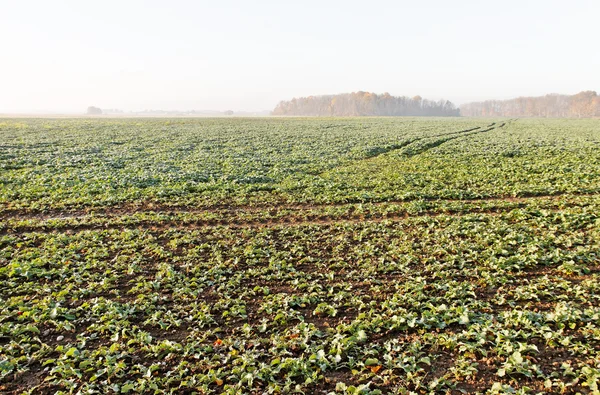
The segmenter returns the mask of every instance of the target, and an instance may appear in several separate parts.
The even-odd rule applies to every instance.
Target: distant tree
[[[87,114],[90,115],[100,115],[104,112],[101,111],[103,110],[99,108],[94,106],[89,106],[87,109]]]
[[[123,112],[124,111],[119,109],[113,108],[109,108],[111,109],[102,109],[102,114],[122,114]]]
[[[231,116],[235,113],[231,110],[226,110],[228,111],[224,111],[224,115],[229,116]]]
[[[437,102],[423,99],[418,95],[413,98],[392,96],[387,92],[381,95],[369,92],[358,91],[357,92],[334,95],[314,96],[295,98],[289,101],[281,101],[272,112],[273,115],[316,116],[425,116],[459,116],[459,111],[451,102],[442,100]]]
[[[509,100],[492,100],[481,102],[467,103],[460,107],[461,114],[465,116],[493,116],[516,117],[553,117],[557,118],[568,117],[576,117],[578,118],[600,116],[600,98],[595,91],[584,91],[572,96],[555,94],[551,94],[539,97],[521,97]]]

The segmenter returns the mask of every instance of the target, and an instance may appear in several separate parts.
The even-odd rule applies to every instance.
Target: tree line
[[[500,116],[505,117],[553,117],[562,118],[573,117],[577,118],[590,117],[600,117],[600,98],[595,91],[584,91],[574,95],[569,95],[551,94],[539,97],[523,97],[507,100],[491,100],[480,102],[476,102],[465,104],[460,106],[461,115],[477,117],[477,116],[490,117]]]
[[[380,94],[360,91],[350,93],[331,95],[312,96],[296,98],[286,101],[281,101],[273,110],[272,115],[311,116],[460,116],[459,110],[452,102],[445,100],[435,101],[424,99],[419,96],[411,98],[403,96],[399,97],[393,96],[388,93]]]

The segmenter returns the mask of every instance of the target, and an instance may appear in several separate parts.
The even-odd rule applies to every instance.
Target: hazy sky
[[[348,92],[360,90],[439,99],[444,97],[457,103],[481,99],[600,90],[600,0],[525,0],[331,1],[321,0],[281,1],[176,1],[0,0],[0,112],[33,111],[82,112],[90,105],[127,110],[158,109],[271,110],[279,100],[300,96]]]

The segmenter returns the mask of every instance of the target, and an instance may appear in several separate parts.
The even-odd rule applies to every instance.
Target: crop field
[[[0,119],[0,394],[196,393],[413,394],[600,394],[600,120],[385,118],[314,119],[308,118],[220,119]]]

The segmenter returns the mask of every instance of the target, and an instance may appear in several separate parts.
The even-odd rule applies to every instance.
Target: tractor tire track
[[[412,218],[447,216],[458,217],[472,215],[498,215],[508,213],[515,210],[526,209],[529,203],[540,198],[522,198],[510,200],[514,205],[509,206],[460,208],[436,207],[417,213],[412,213],[407,210],[401,210],[393,213],[371,212],[357,212],[352,205],[347,212],[337,215],[299,210],[295,213],[284,214],[280,217],[270,217],[241,218],[231,212],[221,218],[216,218],[148,220],[142,219],[138,221],[123,223],[110,223],[111,220],[118,220],[119,216],[108,216],[105,223],[92,223],[21,225],[0,229],[0,236],[7,235],[15,235],[27,233],[52,233],[89,231],[138,229],[153,230],[188,230],[227,227],[225,228],[267,228],[283,226],[338,225],[364,223],[378,223],[386,221],[398,222]],[[586,207],[586,203],[566,202],[559,206],[543,208],[544,211],[559,212],[565,208]],[[71,219],[84,219],[87,217],[72,217]],[[382,205],[375,203],[374,208]]]
[[[389,146],[379,149],[375,154],[368,155],[359,159],[343,165],[337,167],[347,166],[352,163],[369,160],[386,154],[390,152],[400,150],[408,146],[423,140],[439,137],[446,136],[455,136],[453,135],[468,133],[476,130],[481,129],[481,125],[476,127],[464,130],[453,132],[420,137],[404,141],[398,144],[393,144]],[[334,168],[327,170],[328,172],[336,168]]]
[[[496,129],[503,128],[507,123],[503,123],[497,127],[495,123],[491,123],[486,129],[478,130],[482,127],[479,127],[455,133],[453,133],[437,136],[432,136],[427,138],[432,138],[446,136],[452,136],[450,137],[434,141],[430,143],[424,145],[418,149],[409,151],[409,152],[403,154],[408,157],[412,157],[423,153],[439,146],[445,143],[459,138],[464,137],[490,132]],[[423,140],[424,138],[420,139]]]
[[[60,220],[71,220],[82,219],[94,216],[105,216],[110,218],[122,216],[147,213],[158,214],[207,214],[211,213],[221,215],[254,213],[263,211],[272,212],[289,210],[294,211],[323,209],[347,206],[363,205],[378,206],[407,204],[416,201],[445,203],[458,202],[466,204],[474,204],[486,202],[498,202],[502,201],[521,202],[538,199],[557,199],[565,197],[587,197],[600,196],[600,189],[587,192],[558,192],[547,194],[527,194],[517,197],[509,195],[472,198],[463,198],[416,197],[407,199],[376,201],[350,200],[344,202],[324,203],[280,203],[249,205],[219,205],[204,207],[188,206],[172,206],[148,202],[140,204],[111,207],[91,208],[76,210],[64,210],[56,209],[40,211],[26,210],[7,210],[0,214],[0,222],[9,220],[20,221],[35,220],[39,221]]]

